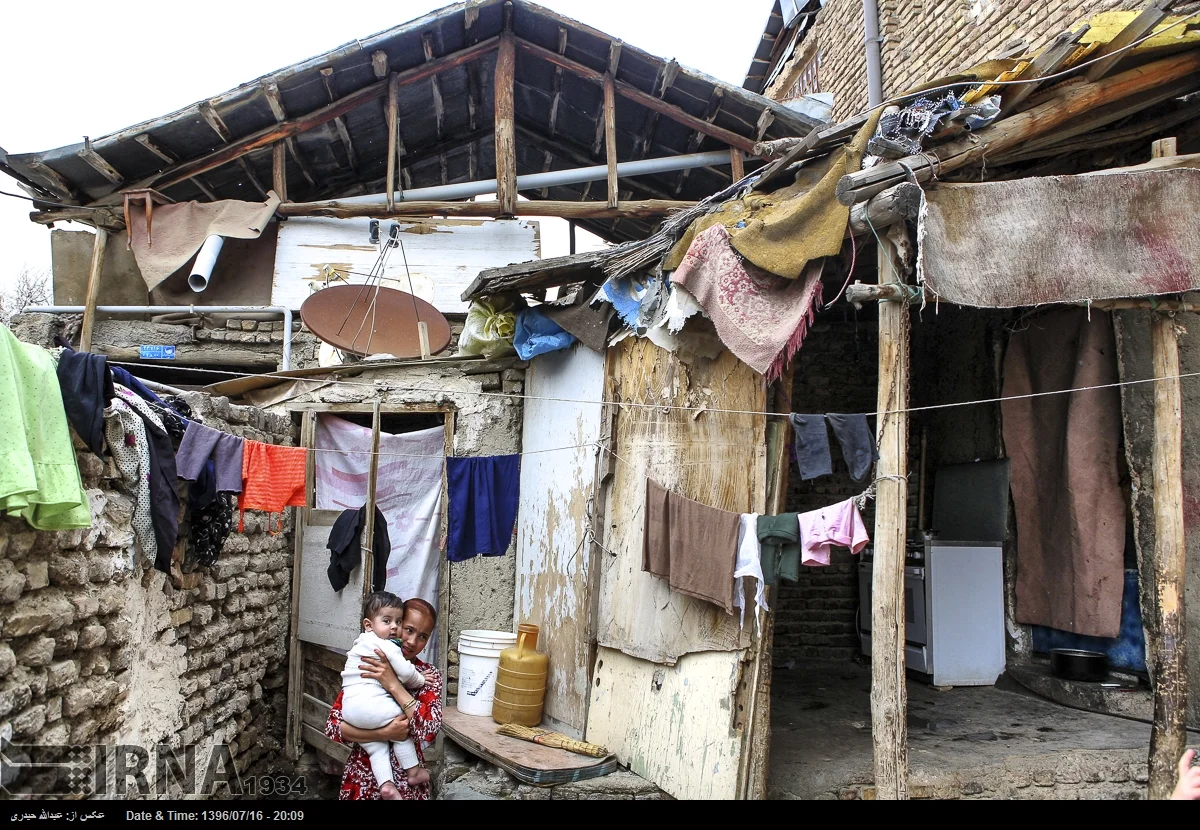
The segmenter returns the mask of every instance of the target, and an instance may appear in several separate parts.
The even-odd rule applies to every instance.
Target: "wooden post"
[[[909,386],[909,311],[906,302],[886,301],[879,303],[879,352],[878,417],[879,452],[872,592],[872,672],[871,705],[876,795],[877,799],[908,799],[908,760],[906,706],[904,575],[907,522],[907,413],[895,412],[907,406]],[[878,264],[880,282],[902,279],[905,266],[890,238],[880,238]]]
[[[285,748],[288,758],[298,760],[303,751],[302,736],[303,731],[302,714],[303,688],[303,647],[299,638],[298,630],[304,537],[314,499],[315,471],[315,453],[311,451],[315,444],[316,414],[307,410],[302,416],[301,427],[301,446],[309,449],[306,460],[306,505],[296,513],[295,536],[293,553],[289,624],[287,709]]]
[[[372,442],[369,466],[368,489],[366,504],[366,524],[362,539],[363,589],[364,600],[372,591],[374,580],[374,562],[373,551],[377,482],[381,434],[381,421],[380,400],[374,401],[372,417]],[[381,566],[387,568],[386,560]]]
[[[388,133],[387,163],[386,170],[386,202],[388,211],[394,210],[394,199],[398,159],[397,149],[398,127],[398,103],[399,77],[398,73],[392,73],[389,83],[386,106],[386,113]]]
[[[100,280],[101,281],[103,261],[109,232],[97,226],[94,241],[85,301],[85,308],[82,323],[80,339],[80,351],[87,352],[91,351],[92,338]]]
[[[517,177],[514,104],[515,46],[513,33],[507,31],[501,34],[494,77],[495,89],[495,164],[497,183],[497,198],[505,215],[512,215],[516,213],[517,194],[516,181]]]
[[[282,202],[287,202],[286,147],[281,139],[272,145],[272,155],[273,187]]]
[[[605,73],[603,84],[603,116],[607,162],[607,197],[609,207],[616,208],[619,202],[619,190],[617,168],[617,147],[615,113],[615,88],[612,74]]]
[[[731,177],[733,182],[739,181],[745,177],[744,162],[744,154],[739,148],[730,148],[731,166]]]
[[[1155,521],[1153,577],[1157,600],[1158,636],[1149,643],[1154,682],[1154,709],[1149,755],[1149,798],[1168,799],[1175,785],[1176,766],[1186,747],[1187,690],[1185,596],[1186,552],[1183,507],[1182,452],[1182,406],[1177,332],[1172,314],[1153,313],[1151,339],[1154,382],[1153,502]],[[1174,156],[1176,140],[1170,137],[1153,143],[1153,157]]]

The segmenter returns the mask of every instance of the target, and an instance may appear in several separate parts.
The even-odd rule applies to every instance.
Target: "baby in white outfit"
[[[426,681],[426,677],[404,657],[401,648],[391,640],[399,636],[404,614],[403,600],[387,591],[370,594],[364,605],[363,633],[359,635],[349,652],[343,673],[343,693],[342,713],[346,722],[359,729],[370,730],[382,728],[405,712],[378,680],[363,676],[359,668],[363,657],[377,658],[376,649],[383,652],[401,683],[410,691],[420,689]],[[408,785],[415,786],[429,782],[428,772],[419,766],[419,760],[413,739],[403,741],[380,741],[359,743],[370,758],[371,767],[384,799],[399,798],[399,791],[393,779],[389,748],[393,749],[406,774]]]

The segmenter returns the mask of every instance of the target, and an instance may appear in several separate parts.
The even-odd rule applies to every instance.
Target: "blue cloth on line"
[[[504,556],[513,537],[519,499],[520,455],[466,458],[446,457],[448,500],[448,527],[447,556],[450,561],[460,562],[477,556]]]
[[[515,332],[514,347],[520,360],[528,360],[535,356],[567,348],[577,339],[536,309],[526,309],[518,314]]]

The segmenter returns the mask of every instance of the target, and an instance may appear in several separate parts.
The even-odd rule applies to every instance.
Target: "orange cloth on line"
[[[239,532],[244,531],[244,513],[246,509],[264,510],[270,514],[282,512],[287,506],[306,506],[306,469],[307,449],[300,447],[287,447],[246,440],[243,455],[243,491],[239,497],[240,517]],[[279,528],[282,529],[282,515],[279,520]]]

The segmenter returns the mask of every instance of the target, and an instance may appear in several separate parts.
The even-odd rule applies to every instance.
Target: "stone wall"
[[[1060,33],[1101,12],[1144,7],[1143,0],[897,0],[879,0],[882,71],[885,98],[899,94],[919,84],[967,68],[1013,49],[1017,54],[1037,52]],[[827,0],[808,36],[818,38],[820,91],[835,93],[834,120],[842,120],[867,107],[866,65],[863,39],[862,0]],[[790,90],[803,66],[787,66],[766,94],[776,98]]]
[[[91,529],[38,533],[18,519],[0,518],[0,735],[19,745],[136,744],[152,751],[145,773],[152,788],[155,780],[153,746],[194,747],[202,775],[214,744],[227,744],[239,773],[270,760],[282,743],[285,701],[287,629],[292,557],[291,515],[280,534],[267,533],[265,514],[247,513],[244,534],[235,529],[214,567],[185,574],[176,569],[169,578],[153,569],[133,547],[132,499],[118,488],[106,462],[79,448],[77,455],[93,518]],[[190,392],[186,398],[205,424],[256,440],[292,444],[295,432],[289,419]],[[33,778],[4,782],[10,792],[47,792],[47,780]],[[187,535],[186,509],[175,560],[181,561]]]

